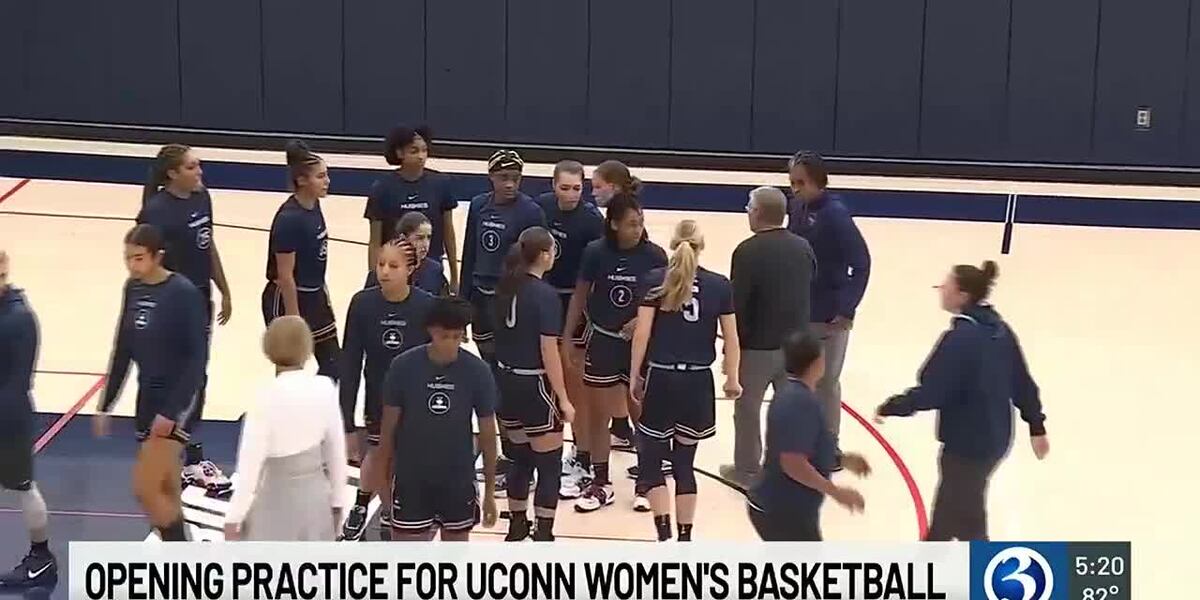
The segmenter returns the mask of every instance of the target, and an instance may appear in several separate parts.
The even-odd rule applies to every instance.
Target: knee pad
[[[694,468],[694,461],[696,453],[696,445],[683,444],[676,440],[672,454],[673,477],[675,482],[675,496],[697,494],[697,487]]]
[[[562,447],[546,452],[533,452],[533,458],[534,466],[537,472],[537,482],[534,503],[537,508],[553,509],[557,507],[561,480],[561,471]]]
[[[509,435],[502,435],[500,438],[500,447],[502,456],[514,463],[521,462],[532,464],[531,451],[527,441],[521,442],[512,440]]]
[[[662,462],[669,457],[669,442],[657,441],[644,436],[640,440],[638,456],[638,467],[637,490],[642,491],[647,491],[666,484],[662,469]]]
[[[527,444],[522,445],[512,444],[511,448],[512,454],[508,456],[512,462],[508,470],[505,487],[508,498],[516,500],[524,500],[528,498],[530,483],[533,478],[534,466],[531,460],[531,452]]]

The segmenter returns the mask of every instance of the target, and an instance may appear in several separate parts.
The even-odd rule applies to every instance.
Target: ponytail
[[[548,230],[539,226],[529,228],[522,232],[517,241],[509,249],[503,261],[502,275],[497,287],[497,296],[505,298],[512,297],[516,295],[524,281],[523,276],[539,257],[542,252],[553,251],[554,240]],[[502,304],[497,302],[498,308]]]
[[[969,301],[972,305],[982,302],[988,298],[998,275],[998,264],[991,260],[987,260],[979,267],[971,265],[956,265],[952,271],[959,290],[967,294]]]
[[[313,167],[320,164],[322,160],[319,156],[311,152],[306,144],[299,140],[290,140],[285,145],[285,151],[286,159],[289,170],[289,184],[294,190],[297,186],[297,180],[301,177],[308,175]]]
[[[643,182],[637,177],[631,175],[627,185],[627,193],[631,194],[639,197],[643,187]]]
[[[698,256],[704,245],[704,239],[695,220],[683,220],[676,227],[670,246],[673,252],[668,262],[665,278],[661,287],[649,294],[652,299],[661,298],[660,309],[666,312],[680,311],[693,297],[693,284],[699,267]]]
[[[169,144],[161,147],[147,173],[143,188],[142,199],[142,206],[164,186],[169,182],[168,171],[179,169],[183,165],[185,155],[190,151],[190,147],[180,144]]]

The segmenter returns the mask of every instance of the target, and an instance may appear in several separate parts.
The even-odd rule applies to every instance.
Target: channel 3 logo
[[[988,563],[983,576],[983,587],[988,600],[1050,600],[1054,588],[1054,574],[1049,562],[1039,551],[1023,546],[1013,546],[1004,549],[994,555]]]

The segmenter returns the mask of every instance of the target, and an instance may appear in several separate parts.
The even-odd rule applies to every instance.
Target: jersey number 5
[[[700,304],[698,296],[699,290],[698,286],[693,286],[692,290],[693,296],[690,301],[682,306],[681,310],[684,320],[688,322],[698,322],[700,319]]]

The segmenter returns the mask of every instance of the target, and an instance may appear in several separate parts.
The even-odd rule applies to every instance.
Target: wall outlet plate
[[[1135,119],[1135,129],[1139,131],[1147,131],[1151,129],[1151,125],[1152,111],[1150,107],[1146,106],[1140,106],[1136,108]]]

